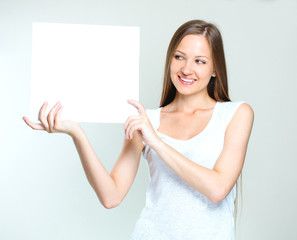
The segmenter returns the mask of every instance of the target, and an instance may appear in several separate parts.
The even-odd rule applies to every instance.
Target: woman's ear
[[[211,75],[212,77],[216,77],[216,72],[217,71],[213,70],[213,74]]]

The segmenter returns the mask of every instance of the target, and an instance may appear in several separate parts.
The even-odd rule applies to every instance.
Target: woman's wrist
[[[150,145],[151,148],[156,152],[160,151],[164,146],[165,143],[164,143],[162,139],[158,136],[156,140],[155,140],[153,144]]]
[[[83,131],[79,124],[75,122],[72,130],[67,133],[69,136],[73,138],[73,140],[74,140],[78,139],[81,135],[82,133],[83,135]]]

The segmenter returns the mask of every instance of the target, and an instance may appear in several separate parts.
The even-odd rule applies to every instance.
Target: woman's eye
[[[196,62],[200,64],[204,64],[205,62],[201,60],[196,60]]]
[[[182,57],[178,55],[175,55],[175,59],[180,60],[182,60]]]

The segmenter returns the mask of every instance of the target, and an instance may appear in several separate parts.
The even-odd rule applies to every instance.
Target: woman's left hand
[[[128,100],[128,102],[132,105],[137,108],[139,115],[130,116],[126,121],[125,126],[124,125],[126,139],[132,139],[133,137],[133,133],[136,131],[140,138],[148,145],[152,147],[153,145],[158,143],[161,140],[153,128],[149,119],[146,113],[143,105],[135,100]]]

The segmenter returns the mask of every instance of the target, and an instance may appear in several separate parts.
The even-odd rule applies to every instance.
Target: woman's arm
[[[87,137],[84,132],[77,123],[70,121],[61,121],[60,116],[62,109],[59,103],[52,108],[47,117],[45,117],[45,112],[47,104],[42,105],[39,116],[40,123],[34,123],[24,116],[24,120],[33,130],[43,130],[50,133],[57,132],[65,133],[71,136],[73,140],[81,160],[85,173],[90,184],[95,191],[100,201],[105,208],[112,208],[119,205],[129,190],[135,178],[138,168],[143,145],[136,132],[132,142],[125,139],[121,153],[110,174],[106,170],[97,156]]]
[[[212,203],[217,203],[224,199],[232,189],[240,174],[244,163],[248,142],[253,124],[254,114],[252,109],[249,105],[244,103],[237,110],[227,128],[225,135],[224,147],[213,169],[209,169],[198,164],[190,160],[165,143],[158,137],[155,136],[149,139],[149,144],[165,163],[182,179],[189,185],[207,197]],[[135,121],[131,120],[131,123],[125,124],[130,134],[137,129],[138,131],[148,132],[149,126],[144,123],[138,123]],[[143,106],[134,102],[138,109],[144,108]]]
[[[96,193],[100,201],[104,207],[109,209],[118,206],[122,201],[128,192],[135,178],[138,168],[143,145],[136,133],[132,141],[128,141],[124,139],[123,147],[119,157],[110,174],[106,170],[91,145],[82,129],[80,129],[73,137],[74,142],[86,175],[90,184]]]

